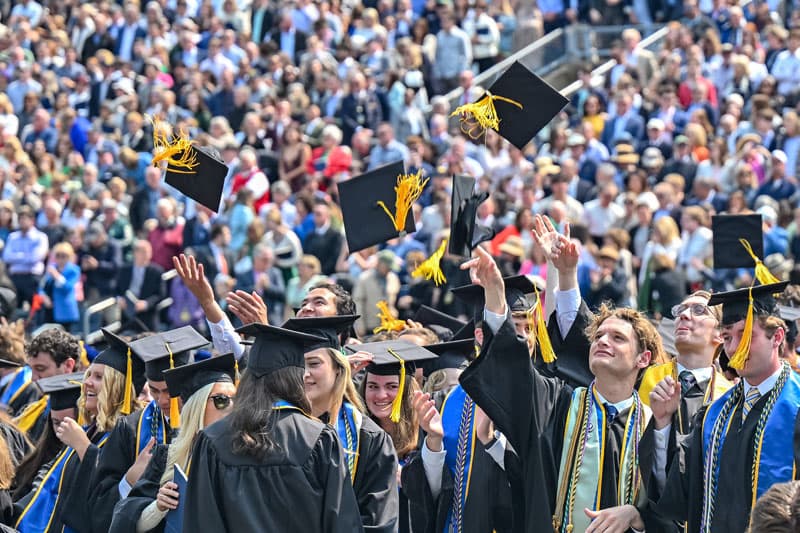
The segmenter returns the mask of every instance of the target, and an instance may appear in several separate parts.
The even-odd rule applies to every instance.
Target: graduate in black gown
[[[779,318],[774,295],[784,291],[786,282],[714,294],[708,305],[722,304],[722,335],[725,352],[731,355],[729,364],[742,376],[740,382],[712,404],[700,410],[694,430],[678,451],[672,462],[664,492],[658,502],[657,511],[678,521],[687,521],[689,531],[737,533],[747,530],[751,510],[756,500],[774,484],[791,480],[794,476],[794,466],[800,457],[798,417],[800,410],[800,379],[779,356],[785,337],[785,323]],[[650,397],[655,409],[655,401],[674,406],[681,389],[676,383],[667,400]],[[745,318],[752,313],[752,326]],[[667,454],[663,448],[655,453]]]
[[[311,405],[311,414],[335,428],[342,445],[358,503],[364,531],[389,533],[397,531],[398,524],[397,456],[390,436],[365,414],[366,409],[351,379],[350,364],[341,351],[340,334],[350,329],[360,315],[342,315],[331,317],[292,318],[282,327],[322,337],[327,340],[306,348],[304,381],[306,394]]]
[[[109,345],[108,349],[100,353],[85,373],[81,388],[81,374],[62,375],[52,378],[64,380],[64,388],[71,384],[73,389],[81,390],[78,422],[69,416],[60,421],[55,434],[66,446],[51,463],[42,468],[31,492],[15,503],[16,515],[15,527],[22,531],[36,531],[59,532],[66,527],[81,533],[91,532],[91,525],[88,498],[92,482],[92,476],[114,424],[122,415],[122,406],[127,405],[136,405],[132,374],[127,371],[131,367],[129,350],[126,342],[107,330],[103,330],[104,336]],[[69,406],[57,403],[56,407],[64,409]]]
[[[177,508],[179,497],[178,486],[173,480],[174,470],[172,465],[178,465],[184,472],[188,470],[191,462],[190,454],[195,437],[199,431],[230,413],[235,393],[236,366],[233,354],[226,354],[163,372],[170,392],[181,399],[181,427],[169,447],[160,445],[155,449],[144,473],[134,486],[127,498],[121,500],[116,504],[112,523],[109,531],[117,533],[135,533],[142,530],[160,532],[164,530],[165,519],[168,512]]]
[[[645,428],[649,412],[639,399],[634,387],[641,370],[664,356],[660,338],[645,317],[631,310],[605,310],[591,325],[590,365],[596,377],[591,387],[574,390],[561,380],[542,377],[531,363],[527,344],[518,338],[508,314],[500,272],[489,254],[481,249],[476,249],[474,258],[462,266],[471,269],[471,278],[485,289],[486,304],[483,345],[480,356],[461,374],[461,385],[506,437],[516,453],[516,461],[506,466],[514,497],[514,529],[527,532],[562,531],[626,531],[630,528],[644,529],[644,524],[637,508],[647,504],[646,493],[640,482],[640,468],[649,468],[653,465],[639,465],[638,441]],[[563,237],[559,242],[560,250],[576,264],[579,253],[577,246]]]
[[[225,418],[200,432],[197,437],[185,496],[181,495],[184,507],[183,523],[184,531],[297,531],[356,532],[362,530],[361,519],[341,445],[334,429],[309,415],[310,406],[304,392],[304,347],[325,339],[272,326],[253,324],[239,330],[243,335],[255,335],[246,370],[239,385],[232,412]]]
[[[25,406],[37,400],[41,395],[37,387],[33,385],[31,368],[18,362],[5,359],[0,359],[0,371],[4,371],[3,380],[7,380],[0,390],[0,407],[3,407],[7,413],[13,416],[19,414]]]
[[[130,346],[136,360],[144,366],[144,372],[153,400],[142,409],[129,414],[118,421],[111,435],[95,475],[90,500],[92,515],[93,532],[106,533],[111,523],[114,507],[120,499],[126,497],[144,470],[150,458],[150,450],[157,444],[166,445],[170,443],[174,428],[170,424],[170,416],[174,426],[178,426],[179,415],[177,401],[172,399],[163,375],[164,370],[188,364],[192,351],[209,343],[189,325],[181,328],[141,338],[132,342]],[[143,382],[138,381],[137,390],[141,389]],[[173,402],[175,406],[175,413],[170,413]]]

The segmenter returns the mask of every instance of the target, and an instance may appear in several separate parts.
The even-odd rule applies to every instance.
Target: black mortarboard
[[[464,339],[423,346],[428,350],[438,355],[438,358],[434,360],[428,365],[426,369],[429,373],[438,370],[452,368],[457,369],[462,367],[465,362],[469,361],[475,357],[475,338]]]
[[[317,344],[306,346],[305,351],[309,352],[322,347],[327,347],[339,350],[341,347],[340,335],[349,330],[360,315],[335,315],[337,316],[317,317],[290,318],[284,323],[282,327],[290,330],[297,331],[320,337],[325,340]]]
[[[790,346],[794,346],[796,340],[798,335],[798,329],[797,320],[800,319],[800,308],[778,304],[778,314],[783,319],[787,326],[786,337],[786,341]]]
[[[51,410],[62,410],[76,407],[81,394],[82,386],[84,378],[84,372],[76,372],[74,373],[56,375],[38,380],[37,379],[36,384],[43,394],[49,395],[49,406]]]
[[[722,318],[721,325],[726,326],[745,319],[748,311],[750,288],[740,289],[712,294],[708,302],[709,306],[722,304]],[[774,315],[778,317],[778,307],[774,295],[782,293],[789,282],[781,282],[767,285],[759,285],[752,287],[753,309],[754,316]]]
[[[521,151],[570,101],[545,81],[516,60],[511,66],[497,78],[488,91],[494,98],[492,102],[496,116],[499,120],[498,133]],[[492,111],[486,112],[487,102],[481,104],[479,99],[478,106],[484,108],[483,116],[492,116]],[[475,103],[464,106],[474,116]],[[469,129],[468,133],[474,138],[481,137]],[[502,100],[503,98],[515,101],[518,105]],[[481,120],[475,120],[479,125]]]
[[[397,161],[338,184],[339,197],[349,252],[352,253],[374,245],[382,244],[401,235],[394,221],[379,203],[381,201],[394,218],[398,216],[397,199],[398,178],[405,175],[403,161]],[[396,220],[407,234],[416,230],[412,212],[410,205],[406,213],[399,213],[400,217],[405,214],[404,220]]]
[[[227,382],[234,383],[236,378],[236,362],[234,354],[230,353],[164,371],[163,376],[172,397],[180,397],[185,404],[193,394],[207,385],[219,382]]]
[[[210,343],[191,326],[185,326],[180,328],[141,338],[131,343],[131,348],[137,356],[145,362],[145,372],[148,380],[159,382],[164,381],[163,372],[168,369],[187,364],[190,359],[190,351],[195,350]]]
[[[133,384],[135,390],[138,394],[143,389],[145,382],[145,366],[142,360],[132,355],[129,345],[126,341],[107,329],[103,328],[102,331],[107,348],[98,354],[92,364],[102,364],[111,367],[125,375],[129,383]],[[131,374],[127,373],[129,364],[131,369]]]
[[[753,253],[759,258],[763,258],[763,241],[762,218],[760,214],[753,215],[717,215],[712,217],[713,247],[713,265],[715,269],[726,268],[753,268],[756,264],[739,239],[745,239],[752,248]]]
[[[482,242],[491,240],[495,233],[493,229],[476,223],[477,210],[479,205],[489,197],[489,192],[475,193],[475,179],[468,176],[454,175],[453,180],[451,202],[450,237],[448,249],[451,254],[466,257],[470,255],[472,249]]]
[[[195,168],[191,171],[167,167],[165,179],[166,183],[170,185],[187,196],[215,212],[219,210],[224,184],[229,170],[227,166],[217,158],[213,156],[208,148],[192,146],[188,149],[192,151],[197,163]]]
[[[460,330],[465,326],[465,322],[442,312],[422,304],[413,317],[413,321],[420,323],[425,327],[433,330],[442,341],[442,333],[450,340],[455,332]],[[440,332],[442,328],[449,332],[449,336],[444,332]]]
[[[8,360],[4,359],[0,359],[0,368],[17,368],[22,366],[22,364],[21,363]]]
[[[405,366],[406,374],[414,374],[417,363],[436,358],[437,355],[423,347],[405,341],[401,339],[345,346],[345,349],[352,353],[359,351],[367,352],[373,355],[373,360],[367,367],[367,372],[372,374],[386,376],[401,374],[401,365]]]
[[[535,292],[535,287],[531,281],[524,275],[517,275],[504,278],[506,301],[512,313],[526,312],[530,310],[533,304],[524,296]],[[451,289],[454,295],[473,307],[473,318],[477,324],[483,320],[483,311],[485,299],[483,287],[479,285],[469,285],[465,285]]]
[[[258,323],[253,323],[235,330],[239,333],[248,336],[254,336],[254,340],[250,349],[248,362],[247,371],[258,377],[268,374],[280,369],[290,367],[305,368],[304,355],[308,346],[317,345],[327,340],[323,337]]]

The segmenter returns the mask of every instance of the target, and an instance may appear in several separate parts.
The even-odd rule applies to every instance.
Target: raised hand
[[[81,426],[73,419],[69,417],[65,417],[56,430],[56,435],[59,440],[66,445],[76,450],[81,459],[83,454],[90,444],[90,440]]]
[[[257,292],[248,293],[244,291],[239,290],[229,293],[226,299],[230,311],[240,319],[243,324],[259,323],[262,324],[269,324],[268,317],[268,310],[264,301]]]
[[[667,376],[659,382],[649,394],[651,410],[655,421],[655,429],[662,429],[671,423],[673,414],[679,409],[681,396],[681,386],[671,376]]]
[[[364,351],[359,351],[351,355],[347,356],[347,359],[351,369],[351,375],[354,375],[360,371],[365,368],[373,361],[374,357],[372,354]]]
[[[133,486],[137,482],[144,472],[151,457],[152,450],[156,443],[155,438],[151,437],[144,449],[141,451],[133,465],[129,468],[125,475],[125,478],[129,485]]]
[[[570,228],[569,223],[565,223],[564,234],[560,234],[553,225],[549,218],[537,214],[534,219],[533,237],[536,245],[540,247],[548,261],[552,263],[560,273],[575,270],[580,256],[580,246],[570,240]]]
[[[431,451],[438,452],[442,450],[442,444],[444,433],[441,417],[436,407],[434,402],[429,394],[415,391],[412,401],[412,405],[418,416],[420,427],[426,432],[426,444]]]
[[[172,259],[174,267],[187,289],[197,298],[198,302],[203,306],[215,301],[214,296],[213,289],[204,274],[204,268],[202,264],[198,263],[194,257],[182,254],[179,256],[174,256]]]
[[[463,270],[469,270],[472,283],[484,287],[486,307],[489,311],[499,314],[504,314],[506,310],[504,291],[504,282],[502,276],[496,263],[490,254],[479,245],[473,251],[473,255],[472,259],[466,261],[459,267]]]
[[[481,408],[476,406],[475,411],[474,422],[476,434],[479,440],[485,445],[489,443],[494,437],[494,426],[492,421]]]

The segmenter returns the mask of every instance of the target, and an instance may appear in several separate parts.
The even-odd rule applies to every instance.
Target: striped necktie
[[[753,407],[757,402],[760,399],[761,395],[759,391],[756,387],[751,387],[746,396],[744,401],[743,412],[742,420],[744,420],[747,416]]]

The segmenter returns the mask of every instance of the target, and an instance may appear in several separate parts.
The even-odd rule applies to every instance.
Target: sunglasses
[[[692,316],[697,317],[710,316],[711,312],[707,305],[696,303],[694,304],[680,304],[673,306],[671,310],[673,317],[678,317],[688,309],[689,309]]]
[[[221,394],[217,394],[210,396],[210,400],[212,400],[215,408],[220,411],[223,411],[227,409],[232,405],[233,401],[233,397],[227,395]]]

